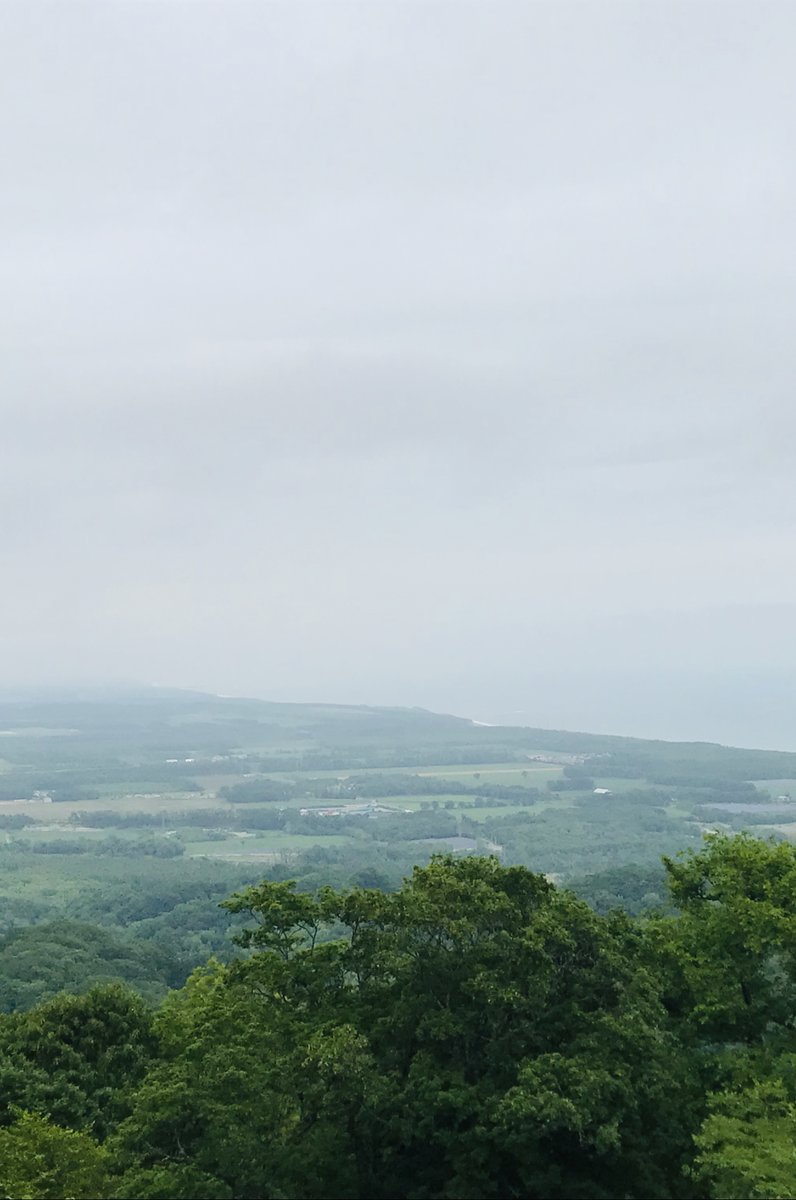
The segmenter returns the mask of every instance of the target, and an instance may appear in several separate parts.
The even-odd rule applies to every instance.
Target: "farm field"
[[[480,782],[491,782],[506,785],[544,788],[547,780],[558,778],[562,775],[562,767],[550,765],[526,764],[510,761],[503,763],[444,764],[437,766],[410,765],[355,767],[348,769],[323,769],[308,771],[284,770],[263,772],[265,777],[300,782],[303,778],[352,780],[358,776],[382,773],[391,775],[402,774],[434,778],[444,778],[474,787]],[[240,781],[241,776],[225,777],[225,784]]]
[[[628,778],[614,777],[601,774],[595,769],[591,774],[596,787],[605,788],[616,794],[635,791],[641,788],[653,786],[646,778]]]
[[[180,813],[195,809],[228,807],[225,801],[208,792],[167,792],[159,794],[131,794],[109,795],[96,799],[83,799],[71,801],[49,802],[34,799],[23,803],[0,801],[0,819],[5,815],[26,815],[36,820],[51,823],[62,822],[77,814],[86,815],[88,824],[92,813],[105,812],[111,809],[121,813],[163,814],[166,819],[169,813]]]
[[[760,825],[756,826],[756,831],[762,836],[769,834],[778,835],[789,841],[796,841],[796,821],[781,823]]]
[[[25,828],[12,834],[4,830],[6,843],[14,840],[29,841],[33,847],[38,843],[75,838],[94,840],[107,837],[110,831],[106,829],[66,822],[57,823],[53,822]],[[140,829],[122,829],[113,830],[113,836],[128,841],[134,841],[142,835]]]
[[[775,798],[780,795],[789,795],[796,799],[796,778],[777,779],[761,780],[755,781],[755,785],[760,791],[770,793],[771,796]]]
[[[230,836],[223,840],[212,840],[189,842],[185,844],[186,853],[193,857],[233,858],[237,860],[249,858],[257,858],[267,855],[277,856],[287,854],[291,856],[317,846],[338,847],[352,845],[352,838],[343,834],[315,835],[288,834],[281,831],[275,831],[267,835],[255,836]]]
[[[389,795],[368,797],[368,801],[360,800],[355,802],[359,804],[372,803],[393,809],[397,812],[414,811],[429,807],[444,807],[446,803],[460,804],[472,802],[472,797],[451,791],[450,793],[441,793],[410,795]],[[286,806],[297,808],[321,809],[335,806],[336,803],[355,803],[347,799],[340,801],[304,797],[299,799],[287,801]]]
[[[526,814],[535,815],[553,811],[560,811],[574,808],[576,804],[576,793],[552,794],[530,805],[514,805],[510,803],[502,805],[478,806],[467,809],[464,815],[475,821],[484,821],[500,817]]]
[[[490,782],[507,786],[519,786],[543,788],[548,780],[560,778],[562,774],[562,767],[529,763],[527,766],[512,762],[500,764],[475,764],[466,768],[456,764],[439,766],[430,769],[420,768],[404,768],[405,772],[425,777],[443,778],[457,780],[470,786],[476,786]]]

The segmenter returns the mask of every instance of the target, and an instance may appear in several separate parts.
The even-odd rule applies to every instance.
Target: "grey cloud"
[[[276,696],[429,704],[484,715],[518,707],[540,722],[663,732],[762,738],[769,701],[796,679],[796,649],[788,627],[796,595],[792,305],[796,267],[792,5],[776,3],[425,3],[10,3],[0,7],[2,436],[0,440],[0,650],[9,680],[113,675]],[[716,696],[716,721],[686,697]],[[754,662],[757,708],[742,696]],[[662,695],[684,715],[669,720]]]

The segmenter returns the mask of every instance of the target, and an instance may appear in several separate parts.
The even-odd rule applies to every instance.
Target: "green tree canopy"
[[[166,1059],[148,1074],[115,1141],[129,1190],[163,1187],[164,1173],[190,1162],[221,1192],[225,1185],[233,1195],[610,1197],[616,1195],[671,1196],[690,1152],[694,1081],[667,1025],[655,977],[644,964],[641,939],[624,917],[600,918],[584,904],[523,868],[504,868],[494,860],[437,858],[392,895],[361,889],[302,896],[289,884],[261,884],[232,897],[226,907],[254,918],[240,940],[254,952],[247,960],[198,974],[159,1016]]]
[[[111,1183],[108,1173],[106,1152],[84,1133],[58,1127],[43,1117],[32,1113],[21,1112],[11,1126],[0,1129],[0,1197],[4,1200],[92,1200],[111,1195]]]

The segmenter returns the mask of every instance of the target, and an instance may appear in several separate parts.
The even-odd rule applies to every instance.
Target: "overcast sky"
[[[0,7],[0,236],[2,375],[0,438],[0,666],[4,683],[127,678],[277,699],[416,704],[479,717],[656,736],[703,737],[796,749],[796,340],[793,327],[796,296],[796,3],[595,0],[318,3],[5,1]]]

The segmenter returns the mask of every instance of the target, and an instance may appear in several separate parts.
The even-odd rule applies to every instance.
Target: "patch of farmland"
[[[796,799],[796,779],[791,778],[789,779],[783,779],[752,781],[755,787],[762,792],[767,792],[775,799],[781,795],[789,795]]]
[[[349,845],[352,839],[342,834],[316,835],[288,834],[281,831],[270,831],[265,835],[258,835],[243,839],[232,835],[224,841],[210,840],[185,843],[186,854],[193,857],[203,856],[239,859],[258,858],[270,854],[277,855],[283,852],[300,852],[319,845],[332,846]]]
[[[85,824],[89,824],[92,812],[113,810],[124,814],[143,813],[163,813],[167,821],[168,814],[203,808],[224,808],[234,812],[234,807],[208,793],[171,792],[130,794],[112,797],[107,795],[98,799],[56,802],[33,801],[22,803],[0,802],[0,812],[19,812],[48,823],[66,821],[74,812],[86,816]]]

